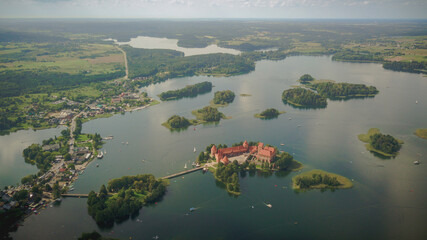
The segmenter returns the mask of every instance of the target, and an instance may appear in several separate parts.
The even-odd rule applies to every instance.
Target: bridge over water
[[[191,173],[200,170],[204,168],[202,167],[197,167],[188,170],[173,174],[163,177],[159,178],[162,179],[170,179],[174,178]],[[64,193],[66,194],[61,194],[62,197],[68,197],[83,198],[87,198],[88,196],[88,194],[80,194]]]

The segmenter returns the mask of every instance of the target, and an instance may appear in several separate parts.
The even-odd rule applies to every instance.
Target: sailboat
[[[268,208],[272,208],[272,205],[270,204],[264,203]]]
[[[196,152],[196,148],[194,146],[193,152]]]
[[[184,168],[187,169],[187,164],[185,164]]]

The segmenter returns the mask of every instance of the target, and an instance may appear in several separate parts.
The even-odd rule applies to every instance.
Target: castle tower
[[[213,147],[211,149],[211,155],[214,156],[215,156],[216,152],[217,154],[217,149],[215,145],[213,145]]]
[[[243,147],[247,149],[249,148],[248,142],[245,140],[243,144]]]

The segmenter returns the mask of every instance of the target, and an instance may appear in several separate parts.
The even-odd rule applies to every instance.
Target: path
[[[122,49],[120,47],[116,46],[117,49],[122,52],[124,56],[125,66],[125,71],[126,75],[125,75],[124,79],[128,79],[128,64],[126,52]]]

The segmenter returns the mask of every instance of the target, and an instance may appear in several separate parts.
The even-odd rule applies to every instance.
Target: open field
[[[77,74],[84,73],[90,75],[110,73],[124,69],[124,59],[122,53],[116,49],[112,44],[87,44],[65,43],[60,44],[38,43],[31,44],[27,43],[10,43],[8,44],[0,44],[0,71],[14,71],[18,70],[27,71],[37,71],[37,70]]]

